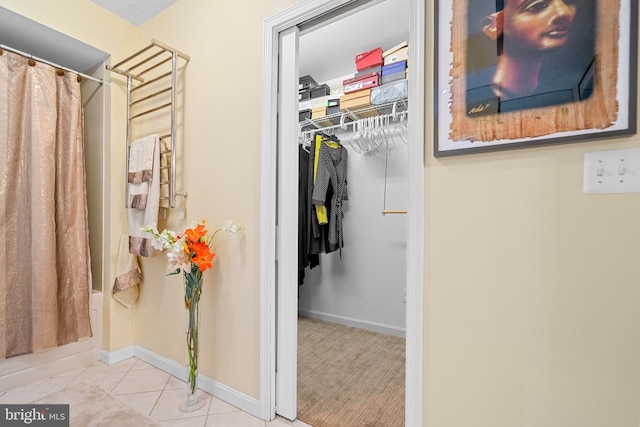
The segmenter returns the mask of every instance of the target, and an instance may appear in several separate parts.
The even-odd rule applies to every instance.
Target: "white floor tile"
[[[213,397],[209,411],[209,414],[217,414],[233,412],[239,411],[239,409],[232,405],[217,398]]]
[[[149,417],[149,415],[155,406],[160,396],[161,391],[151,391],[153,392],[148,392],[125,394],[116,395],[119,399],[126,403],[134,409],[143,414]]]
[[[130,371],[126,373],[124,377],[112,391],[115,394],[121,394],[154,391],[160,391],[164,389],[171,375],[169,374],[157,369],[153,370],[146,370]]]
[[[235,412],[219,414],[210,414],[208,417],[206,427],[265,427],[265,422],[244,412],[238,411]]]
[[[134,370],[157,369],[153,366],[141,360],[137,359],[136,361],[131,368],[132,372]]]
[[[29,403],[61,390],[72,383],[85,382],[97,385],[112,393],[132,407],[165,427],[312,427],[298,420],[292,422],[280,417],[270,422],[265,422],[237,408],[200,390],[199,393],[207,399],[205,406],[199,410],[192,413],[185,413],[179,410],[179,405],[187,396],[187,383],[143,361],[134,358],[130,358],[112,365],[107,365],[99,361],[86,366],[0,393],[0,403]]]
[[[166,389],[179,389],[181,388],[185,390],[187,389],[187,382],[181,380],[173,376],[171,376],[168,383],[165,388]]]
[[[0,397],[0,403],[7,404],[23,404],[33,402],[53,393],[61,390],[69,384],[74,379],[70,377],[51,377],[27,384],[8,391]]]
[[[211,398],[209,394],[199,391],[203,397],[207,398],[207,401],[203,408],[200,409],[191,413],[186,413],[179,410],[179,403],[186,399],[187,390],[186,389],[171,389],[163,391],[156,405],[149,416],[156,421],[203,416],[207,415]]]
[[[89,370],[85,370],[84,372],[74,379],[70,384],[74,384],[80,382],[88,383],[97,385],[109,392],[112,392],[113,390],[124,377],[127,372],[117,372],[99,371],[86,372]]]
[[[198,417],[184,418],[172,420],[156,421],[161,425],[167,427],[205,427],[207,416],[200,416]]]

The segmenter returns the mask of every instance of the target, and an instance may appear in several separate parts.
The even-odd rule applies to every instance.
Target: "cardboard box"
[[[339,107],[340,103],[340,99],[338,98],[328,99],[327,106],[328,108],[335,107]]]
[[[320,118],[326,116],[326,112],[327,108],[326,106],[322,107],[313,108],[311,118],[314,119]]]
[[[311,76],[307,75],[308,76],[303,76],[299,78],[299,91],[300,91],[317,87],[318,85],[317,83]]]
[[[406,69],[407,65],[407,61],[406,60],[403,60],[385,65],[382,67],[382,71],[381,76],[384,77],[384,76],[392,74],[401,72],[404,73]]]
[[[372,72],[376,72],[381,73],[382,71],[382,65],[377,65],[379,66],[376,66],[364,69],[363,70],[356,73],[354,77],[359,77],[368,74]]]
[[[389,49],[385,50],[382,55],[383,55],[383,58],[391,55],[403,48],[408,47],[408,43],[407,41],[403,41]]]
[[[305,88],[307,89],[299,90],[299,101],[310,99],[311,92],[309,88]]]
[[[314,108],[312,111],[312,120],[317,121],[318,124],[322,126],[330,126],[334,124],[328,119],[324,120],[318,120],[325,118],[327,115],[327,108],[325,105],[324,107]]]
[[[383,64],[382,53],[382,49],[378,47],[367,52],[362,53],[358,54],[355,58],[356,67],[357,71],[361,71],[364,69],[377,66]]]
[[[383,61],[385,66],[386,65],[403,60],[408,62],[408,45],[406,45],[406,42],[404,42],[385,52],[387,54],[383,56]]]
[[[310,109],[306,109],[308,110],[303,110],[299,111],[299,122],[301,122],[305,120],[306,119],[311,119],[312,117],[312,110]]]
[[[343,81],[344,94],[347,94],[365,89],[377,86],[380,84],[379,77],[379,73],[373,72],[361,76],[348,79]]]
[[[363,112],[357,110],[364,108],[371,107],[370,97],[371,93],[371,89],[366,89],[344,95],[340,99],[340,108],[342,111],[349,110],[354,111],[358,116],[363,118],[375,116],[380,114],[378,110],[373,109]]]
[[[335,114],[340,113],[340,105],[338,104],[339,105],[331,106],[327,107],[327,115],[331,115]]]
[[[392,74],[388,74],[384,76],[382,76],[381,81],[382,85],[399,80],[404,80],[406,77],[405,69],[400,71]]]
[[[387,65],[396,62],[404,60],[404,61],[408,61],[408,47],[406,47],[384,58],[384,64]]]
[[[315,98],[326,96],[330,94],[330,89],[328,85],[324,84],[310,89],[310,96],[312,99]]]

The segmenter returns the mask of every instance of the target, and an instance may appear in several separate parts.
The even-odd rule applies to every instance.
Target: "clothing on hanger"
[[[327,209],[327,235],[328,246],[324,248],[326,253],[341,249],[343,245],[343,233],[342,220],[344,215],[342,207],[342,202],[348,200],[347,187],[347,177],[348,151],[340,144],[335,136],[319,135],[320,142],[316,137],[316,143],[314,160],[315,176],[311,200],[312,205],[323,206]]]

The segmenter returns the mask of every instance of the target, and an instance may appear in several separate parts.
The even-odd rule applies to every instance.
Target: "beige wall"
[[[586,195],[582,193],[582,160],[586,151],[638,146],[635,137],[440,159],[432,158],[431,111],[426,111],[426,159],[425,352],[425,426],[434,427],[638,427],[640,412],[640,244],[639,195]],[[201,372],[257,399],[259,384],[259,274],[260,104],[263,19],[294,3],[290,0],[246,2],[181,0],[140,28],[133,27],[87,0],[65,0],[73,5],[63,13],[49,0],[0,0],[1,5],[112,54],[115,62],[156,38],[191,55],[186,73],[183,164],[184,188],[189,192],[188,217],[206,217],[212,227],[232,216],[247,227],[243,240],[220,241],[218,265],[205,276],[201,324],[210,331],[201,338]],[[112,351],[134,343],[182,364],[185,360],[183,345],[185,315],[180,278],[164,276],[165,260],[161,257],[144,261],[145,280],[139,304],[131,311],[109,302],[105,347]],[[114,271],[118,239],[127,230],[121,179],[124,166],[124,89],[113,76],[111,120],[111,199],[110,272]],[[431,105],[431,64],[427,63],[427,105]],[[179,222],[174,211],[169,221]]]

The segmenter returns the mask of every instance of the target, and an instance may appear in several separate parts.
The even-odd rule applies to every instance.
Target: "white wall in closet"
[[[381,215],[386,200],[386,209],[406,209],[407,181],[407,145],[398,137],[389,141],[388,154],[384,146],[366,153],[359,153],[348,145],[349,132],[336,133],[349,152],[348,177],[348,191],[349,201],[345,203],[344,230],[344,246],[341,259],[338,252],[321,255],[320,266],[306,271],[305,283],[300,287],[299,310],[301,314],[345,324],[403,336],[405,329],[406,243],[406,215]],[[409,2],[405,0],[387,0],[340,20],[300,36],[299,75],[311,75],[319,83],[355,73],[355,55],[379,47],[385,50],[409,38]]]

